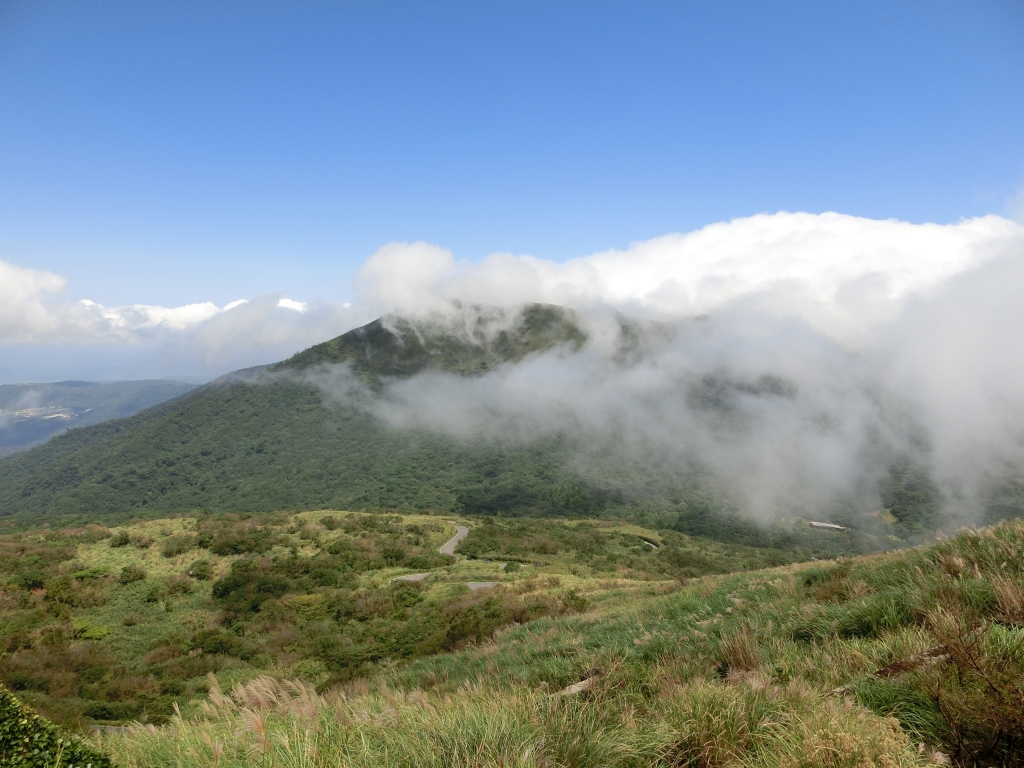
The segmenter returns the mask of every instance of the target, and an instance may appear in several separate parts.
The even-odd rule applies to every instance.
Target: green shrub
[[[176,595],[186,595],[191,593],[193,588],[194,583],[190,577],[186,575],[175,575],[168,578],[166,582],[166,594],[173,596]]]
[[[72,623],[73,633],[76,638],[84,640],[100,640],[107,636],[110,630],[106,627],[96,624],[85,618],[75,618]]]
[[[108,757],[78,739],[59,730],[53,723],[38,715],[22,704],[2,686],[0,686],[0,764],[8,768],[51,768],[58,765],[62,768],[112,768],[112,764]]]
[[[196,541],[195,537],[184,535],[175,535],[166,539],[161,547],[161,551],[164,557],[172,558],[189,551],[196,546]]]
[[[187,573],[191,578],[201,581],[207,581],[213,576],[213,566],[211,562],[205,559],[198,559],[190,567]]]
[[[109,541],[109,546],[112,548],[118,548],[127,546],[130,542],[130,537],[127,531],[121,530],[114,534]]]
[[[21,574],[18,580],[23,589],[27,590],[42,589],[45,583],[46,574],[41,571],[34,570]]]
[[[560,599],[563,605],[569,610],[581,613],[585,611],[589,605],[588,599],[579,593],[578,589],[573,588],[565,591],[562,595]]]
[[[215,537],[209,546],[210,552],[222,556],[252,553],[259,554],[270,550],[275,543],[268,532],[260,529],[249,531],[229,532]]]
[[[158,583],[151,586],[144,598],[144,601],[148,603],[157,603],[164,599],[166,595],[166,591],[163,584]]]
[[[233,634],[219,630],[209,630],[197,634],[193,639],[192,647],[210,655],[222,655],[231,656],[245,660],[251,659],[255,655],[256,649],[245,640]]]
[[[119,579],[120,583],[125,585],[146,579],[148,574],[144,568],[133,563],[122,568]]]
[[[428,570],[443,567],[449,565],[454,561],[454,557],[435,553],[425,553],[410,558],[403,564],[408,568],[418,570]]]

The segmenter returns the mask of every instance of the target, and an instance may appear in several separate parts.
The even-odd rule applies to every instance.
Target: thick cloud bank
[[[430,429],[463,439],[524,441],[557,434],[578,438],[580,472],[612,483],[615,463],[634,462],[656,483],[695,463],[709,469],[745,508],[764,516],[800,510],[813,513],[843,497],[866,509],[876,503],[880,479],[892,461],[904,458],[928,470],[948,506],[973,515],[984,506],[989,488],[1024,467],[1024,301],[1024,227],[995,215],[942,225],[870,220],[830,213],[820,215],[780,213],[736,220],[559,263],[499,253],[478,262],[462,262],[440,247],[423,243],[390,243],[366,260],[351,304],[308,305],[274,295],[218,307],[202,301],[182,307],[107,307],[68,298],[69,287],[61,276],[0,263],[0,341],[6,349],[142,349],[160,363],[163,373],[227,370],[277,360],[389,312],[454,329],[467,328],[466,302],[505,306],[543,302],[573,307],[589,341],[578,353],[559,348],[475,378],[428,374],[392,383],[381,398],[359,398],[390,424]],[[349,393],[358,386],[337,371],[319,373],[322,386]],[[641,346],[623,355],[620,318],[631,318]],[[516,312],[494,312],[490,322],[512,322]]]
[[[447,307],[451,299],[505,306],[537,301],[580,308],[612,307],[632,316],[664,320],[713,313],[741,305],[765,318],[802,320],[828,337],[853,348],[868,345],[915,299],[941,287],[948,279],[1020,250],[1024,227],[994,215],[946,225],[871,220],[831,213],[818,215],[781,213],[721,222],[687,234],[673,234],[633,244],[627,250],[602,252],[561,263],[499,253],[475,263],[457,261],[449,251],[424,243],[389,243],[368,259],[360,272],[353,302],[312,304],[272,295],[217,306],[197,295],[195,302],[179,307],[136,305],[106,307],[74,295],[65,278],[50,272],[27,269],[0,260],[0,345],[9,361],[22,360],[27,371],[34,357],[49,355],[55,372],[64,361],[90,359],[90,377],[126,375],[133,365],[137,375],[219,374],[238,367],[271,362],[389,312],[419,315]],[[110,375],[102,375],[103,360],[110,360]],[[81,372],[70,370],[56,376],[79,376]]]
[[[878,221],[837,214],[778,213],[714,224],[688,234],[673,234],[634,244],[624,251],[608,251],[560,263],[498,253],[476,263],[457,262],[450,252],[424,243],[387,245],[370,257],[358,279],[365,301],[383,312],[422,313],[438,309],[451,300],[503,305],[537,301],[581,308],[597,305],[611,306],[629,314],[666,319],[704,314],[743,303],[770,317],[799,317],[830,337],[853,343],[869,340],[871,333],[897,316],[908,298],[926,293],[951,277],[1021,248],[1024,227],[994,215],[950,225],[914,224],[892,220]]]
[[[622,355],[612,342],[615,316],[595,310],[578,318],[594,341],[579,352],[558,348],[471,378],[432,372],[393,382],[371,408],[394,427],[428,429],[463,440],[524,442],[559,435],[575,438],[578,471],[598,485],[616,486],[615,466],[641,467],[648,484],[669,486],[698,466],[708,471],[739,507],[762,518],[796,514],[826,517],[842,503],[866,513],[883,505],[879,492],[893,462],[907,462],[924,469],[936,485],[947,511],[965,520],[980,519],[992,488],[1024,473],[1024,358],[1018,339],[1024,320],[1018,289],[1024,284],[1024,260],[1007,256],[949,281],[926,296],[908,299],[902,312],[857,349],[837,341],[800,318],[772,318],[741,302],[710,314],[706,319],[632,327],[649,341],[634,355]],[[652,488],[624,488],[640,496]],[[323,385],[338,393],[337,380]]]
[[[1024,468],[1024,351],[1018,339],[1024,326],[1024,233],[1019,225],[993,216],[946,226],[871,221],[838,215],[779,214],[714,225],[688,235],[673,235],[561,264],[499,254],[476,264],[456,262],[450,253],[427,244],[390,245],[371,257],[360,276],[367,302],[452,330],[462,316],[449,311],[451,299],[506,304],[536,300],[574,306],[592,342],[582,351],[555,350],[471,379],[434,373],[394,382],[373,408],[394,426],[426,428],[462,439],[527,440],[558,434],[577,437],[579,469],[596,481],[614,484],[614,465],[626,461],[645,469],[652,483],[672,481],[675,469],[706,467],[742,507],[764,518],[787,513],[823,514],[841,501],[867,512],[881,505],[879,490],[892,463],[908,462],[931,476],[948,511],[976,520],[993,488]],[[636,320],[647,345],[642,354],[623,357],[616,311]]]

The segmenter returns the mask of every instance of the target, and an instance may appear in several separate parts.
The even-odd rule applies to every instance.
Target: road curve
[[[468,536],[469,530],[467,527],[457,525],[452,520],[448,523],[455,525],[457,531],[456,535],[439,549],[439,552],[444,555],[454,555],[454,550],[459,543]],[[430,575],[429,573],[418,573],[395,577],[389,580],[389,584],[396,581],[422,581]],[[470,583],[470,589],[476,589],[489,586],[493,586],[494,582],[485,582],[475,583]],[[479,584],[479,586],[472,586],[475,584]]]
[[[469,530],[467,527],[456,525],[457,532],[455,536],[441,547],[439,552],[444,555],[454,555],[455,548],[459,543],[468,536]]]

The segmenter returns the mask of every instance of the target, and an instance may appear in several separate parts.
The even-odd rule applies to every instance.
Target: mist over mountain
[[[638,514],[714,532],[726,517],[741,526],[802,518],[834,520],[878,536],[912,540],[934,530],[1018,513],[1024,505],[1024,356],[1017,339],[1024,317],[1015,289],[1024,279],[1024,228],[994,215],[940,226],[842,216],[780,213],[735,220],[561,263],[499,253],[472,264],[428,243],[390,243],[368,259],[359,275],[354,316],[376,310],[380,318],[272,365],[245,369],[127,420],[71,431],[46,445],[0,463],[0,508],[7,514],[86,516],[199,509],[376,508],[459,510],[487,514]],[[180,331],[164,325],[145,332],[177,340],[217,338],[216,350],[263,333],[246,322],[253,303],[222,308]],[[284,311],[306,339],[331,313],[276,301],[260,323]],[[122,323],[110,333],[136,333]]]
[[[359,404],[395,430],[422,430],[470,445],[522,447],[557,439],[572,447],[566,466],[588,486],[636,503],[668,498],[697,481],[727,507],[764,522],[791,516],[823,517],[865,526],[895,507],[906,531],[953,527],[1020,513],[1024,505],[1024,357],[1016,338],[1024,316],[1015,288],[1024,278],[1024,251],[1013,241],[976,266],[935,280],[927,287],[899,293],[882,275],[856,277],[854,287],[840,279],[830,300],[806,289],[809,281],[781,280],[717,304],[713,312],[693,318],[648,309],[631,316],[595,302],[567,313],[579,334],[571,343],[553,344],[520,360],[410,370],[367,393],[361,376],[329,365],[306,377],[342,404]],[[484,317],[464,304],[440,302],[435,280],[434,299],[420,301],[412,321],[385,318],[380,327],[416,328],[421,337],[458,339],[471,348],[485,348],[515,313]]]
[[[782,306],[771,290],[723,304],[713,313],[696,317],[634,316],[594,304],[579,309],[537,304],[503,307],[438,301],[405,315],[394,313],[272,366],[239,372],[127,420],[71,432],[43,447],[0,463],[0,498],[6,513],[90,515],[103,512],[340,507],[437,508],[489,514],[653,514],[703,525],[710,514],[767,523],[797,517],[834,520],[881,534],[913,538],[932,530],[1016,513],[1021,507],[1024,364],[1012,337],[1024,321],[1011,286],[1020,283],[1020,258],[994,259],[907,300],[856,345],[801,316],[796,301],[789,317],[764,308]]]

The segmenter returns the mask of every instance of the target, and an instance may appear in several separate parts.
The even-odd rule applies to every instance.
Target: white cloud
[[[66,279],[51,272],[25,269],[0,260],[0,338],[21,341],[31,341],[44,338],[58,330],[62,322],[55,309],[60,306]]]
[[[529,440],[539,436],[572,435],[584,446],[576,461],[598,481],[612,475],[601,456],[640,461],[648,472],[695,462],[709,469],[744,509],[759,514],[819,514],[838,498],[855,498],[864,511],[876,508],[878,481],[892,455],[909,455],[930,468],[951,510],[967,520],[984,506],[985,489],[1009,467],[1024,467],[1024,349],[1017,338],[1024,323],[1024,225],[992,215],[945,225],[870,220],[831,213],[819,215],[779,213],[714,224],[692,233],[670,235],[561,263],[500,253],[476,263],[457,261],[451,253],[423,244],[391,244],[369,259],[359,279],[365,301],[385,310],[433,315],[450,299],[501,305],[541,301],[578,307],[592,339],[609,337],[608,307],[635,317],[664,320],[710,314],[709,323],[676,323],[679,333],[637,363],[624,367],[599,342],[572,356],[556,350],[470,379],[433,372],[393,383],[373,407],[387,422],[442,432],[463,439]],[[766,374],[792,385],[792,395],[755,394]],[[445,311],[446,329],[461,318],[457,309]],[[721,398],[732,405],[727,413],[714,404]]]
[[[527,439],[540,435],[577,434],[585,444],[655,465],[651,457],[680,466],[695,456],[718,473],[751,510],[766,515],[796,508],[813,511],[838,495],[857,495],[870,505],[880,469],[879,452],[908,452],[929,466],[948,497],[965,509],[977,504],[988,473],[1001,466],[1024,466],[1024,350],[1017,337],[1024,324],[1024,225],[994,215],[943,225],[871,220],[837,214],[780,213],[739,219],[558,263],[521,255],[494,254],[474,264],[430,243],[389,243],[366,260],[357,280],[358,299],[344,304],[308,303],[271,294],[218,306],[206,301],[170,308],[138,304],[116,308],[69,300],[63,277],[0,262],[0,342],[56,342],[148,350],[147,375],[214,373],[278,360],[388,312],[427,315],[443,313],[449,332],[477,319],[473,313],[452,308],[452,300],[506,306],[538,301],[577,307],[594,343],[577,356],[553,352],[472,379],[430,374],[395,383],[374,408],[391,423],[437,430],[460,438]],[[613,359],[604,343],[618,327],[608,309],[649,321],[711,315],[709,323],[678,323],[683,331],[641,361],[625,368]],[[709,380],[737,404],[739,417],[717,418],[714,408],[691,406]],[[767,374],[792,383],[794,395],[757,394],[757,383]],[[517,312],[495,309],[487,318],[500,326]]]
[[[109,329],[115,332],[122,331],[136,331],[150,329],[163,328],[175,331],[183,331],[210,319],[222,311],[211,302],[196,303],[173,308],[140,304],[108,308],[87,299],[79,302],[89,310],[98,313],[109,325]]]
[[[204,300],[173,308],[144,304],[104,306],[89,300],[71,300],[66,279],[51,272],[26,269],[0,260],[0,345],[91,345],[147,349],[173,363],[220,373],[231,366],[273,361],[389,312],[412,314],[446,311],[453,299],[505,306],[538,300],[580,308],[611,307],[642,318],[665,319],[743,309],[756,325],[758,318],[797,319],[848,347],[863,348],[902,312],[907,302],[940,289],[945,282],[1022,246],[1024,225],[994,215],[943,225],[871,220],[838,214],[777,213],[712,224],[694,232],[668,235],[559,263],[529,256],[496,253],[478,262],[458,261],[449,250],[423,242],[387,244],[367,259],[356,281],[357,299],[340,305],[309,303],[279,296],[235,300],[221,307]]]
[[[276,305],[277,307],[287,309],[301,313],[305,312],[309,309],[309,305],[305,302],[301,302],[286,298],[281,298]]]
[[[162,333],[172,337],[195,329],[226,313],[230,313],[250,303],[249,299],[235,300],[221,308],[209,301],[193,303],[175,307],[140,304],[108,307],[88,299],[71,302],[66,297],[67,279],[51,272],[23,268],[0,260],[0,343],[43,343],[47,342],[98,343],[151,341]],[[310,304],[287,298],[276,298],[272,306],[289,312],[303,314],[310,310]]]
[[[893,318],[907,297],[927,291],[949,277],[983,263],[1024,240],[1024,226],[992,215],[950,225],[914,224],[893,220],[879,221],[838,214],[777,213],[713,224],[691,233],[667,235],[634,244],[624,251],[612,250],[560,263],[509,254],[495,254],[477,263],[458,262],[450,252],[424,243],[390,243],[368,259],[357,280],[366,301],[383,311],[436,312],[446,299],[505,305],[535,300],[578,307],[600,304],[650,316],[671,317],[702,314],[743,301],[774,317],[798,316],[834,338],[850,342],[863,341],[866,332]]]

